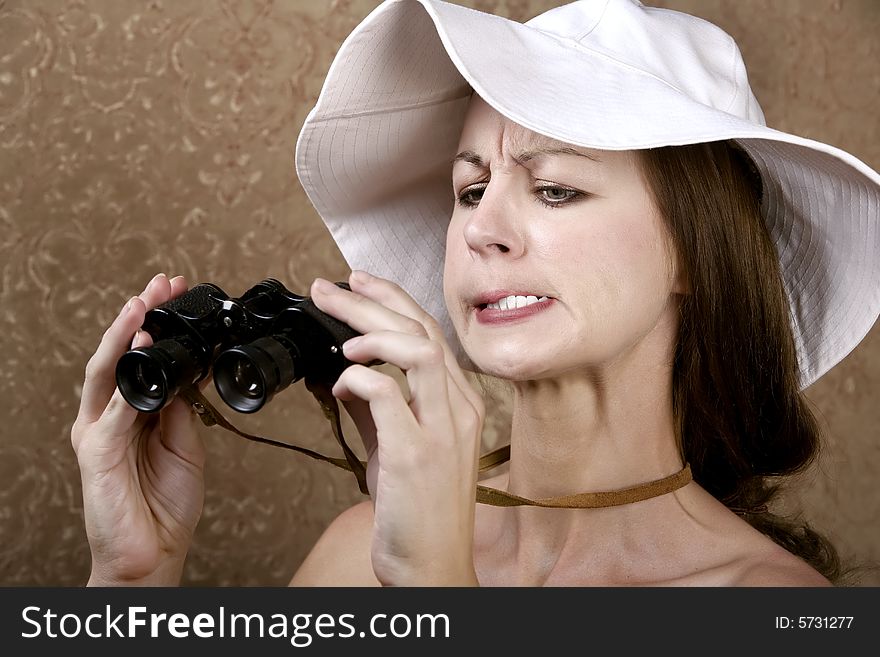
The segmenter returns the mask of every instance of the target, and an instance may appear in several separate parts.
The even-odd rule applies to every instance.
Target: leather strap
[[[477,501],[496,506],[530,506],[556,508],[599,508],[623,505],[648,499],[677,490],[692,480],[692,473],[688,464],[683,469],[674,474],[658,480],[615,491],[581,493],[573,495],[532,500],[484,486],[477,485]]]
[[[226,420],[204,396],[200,391],[192,387],[182,389],[178,394],[187,401],[206,427],[217,425],[246,439],[253,441],[293,450],[315,459],[327,462],[340,468],[352,472],[352,468],[346,459],[330,457],[306,448],[254,435],[240,430]]]
[[[246,439],[293,450],[317,460],[323,461],[353,473],[362,494],[369,495],[366,480],[366,463],[359,460],[346,442],[342,432],[338,403],[328,387],[322,383],[306,381],[306,386],[318,401],[344,454],[344,459],[326,456],[310,449],[258,436],[241,431],[228,422],[196,387],[188,387],[181,390],[179,394],[186,399],[206,427],[217,425]],[[664,478],[616,491],[592,492],[533,500],[481,485],[476,486],[475,502],[484,504],[503,507],[520,506],[530,506],[550,508],[602,508],[632,503],[665,494],[681,488],[692,480],[692,473],[688,463],[682,470]],[[486,454],[480,458],[478,468],[481,473],[509,460],[511,446],[507,445]]]
[[[338,402],[328,386],[318,383],[312,382],[307,379],[306,386],[318,401],[326,418],[330,423],[334,435],[343,450],[349,468],[355,476],[362,494],[369,495],[366,479],[366,464],[358,459],[356,455],[347,444],[343,436],[339,411]]]

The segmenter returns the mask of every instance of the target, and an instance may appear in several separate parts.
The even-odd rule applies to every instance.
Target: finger
[[[453,428],[457,435],[469,435],[476,429],[481,436],[485,412],[482,399],[478,399],[476,405],[456,384],[446,366],[442,349],[436,342],[414,336],[381,331],[354,338],[343,344],[344,355],[350,360],[361,363],[379,359],[401,368],[406,374],[411,394],[409,404],[414,416],[422,426],[442,432]]]
[[[140,296],[149,310],[159,306],[183,294],[188,288],[186,280],[183,276],[177,276],[168,281],[167,289],[164,282],[165,274],[157,274],[150,282]],[[153,344],[152,336],[143,331],[137,331],[131,344],[131,349],[147,347]]]
[[[184,276],[176,276],[169,280],[171,290],[170,299],[176,298],[188,290],[188,284]]]
[[[144,348],[144,347],[152,346],[153,342],[152,338],[148,332],[142,330],[138,330],[133,337],[131,345],[131,349]]]
[[[167,277],[163,272],[153,277],[139,296],[146,306],[148,311],[168,301],[171,297],[171,286]]]
[[[349,340],[343,346],[344,355],[354,362],[367,362],[376,358],[395,365],[405,372],[410,390],[410,408],[420,424],[442,431],[450,429],[450,402],[456,406],[468,402],[455,385],[451,394],[448,388],[449,379],[443,349],[439,343],[426,338],[389,331],[375,331]],[[449,397],[454,394],[454,400]]]
[[[122,447],[114,442],[120,440],[120,436],[126,435],[137,420],[139,412],[129,405],[117,388],[112,394],[98,421],[102,430],[97,432],[94,447],[99,450],[108,450]]]
[[[359,293],[403,315],[423,323],[427,329],[432,323],[436,324],[431,316],[401,287],[389,280],[374,276],[365,271],[355,270],[350,274],[349,283],[353,291]],[[446,340],[438,325],[437,337]]]
[[[476,404],[479,395],[472,387],[461,369],[441,327],[434,317],[426,311],[407,293],[392,281],[371,275],[362,271],[353,271],[350,277],[350,285],[354,291],[402,315],[410,318],[420,323],[429,337],[439,343],[443,348],[447,367],[453,380],[466,397]]]
[[[403,456],[407,455],[406,443],[399,444],[408,437],[417,435],[421,429],[406,401],[398,384],[392,377],[362,365],[357,364],[347,368],[338,379],[333,389],[333,394],[343,401],[349,401],[358,398],[367,402],[376,428],[378,452]]]
[[[357,428],[360,435],[368,458],[376,451],[376,430],[368,403],[358,398],[351,399],[343,400],[343,405]]]
[[[98,348],[87,365],[80,406],[80,417],[90,424],[101,417],[112,397],[116,388],[115,375],[116,364],[122,354],[130,348],[149,346],[153,341],[146,332],[137,330],[142,324],[147,310],[163,303],[186,290],[187,283],[181,275],[170,281],[161,273],[154,276],[140,295],[129,300],[112,324],[104,334]],[[124,415],[119,418],[125,424],[128,418]]]
[[[79,412],[81,417],[89,423],[93,422],[101,416],[116,386],[115,377],[116,363],[129,346],[132,336],[143,321],[145,310],[143,302],[137,297],[133,297],[123,308],[112,324],[105,332],[97,349],[87,364]]]
[[[347,291],[321,279],[317,279],[312,286],[311,292],[313,300],[319,309],[345,322],[360,332],[366,334],[372,331],[391,330],[406,334],[430,338],[441,345],[449,379],[446,387],[451,392],[456,391],[468,401],[481,422],[486,413],[482,398],[467,380],[450,348],[438,323],[399,287],[389,281],[360,272],[353,272],[351,278],[352,291]]]
[[[375,493],[379,463],[376,430],[369,404],[359,398],[354,398],[343,401],[343,405],[356,426],[365,450],[367,463],[366,476],[367,488],[371,495]]]
[[[449,413],[445,427],[437,424],[429,426],[420,425],[408,405],[397,382],[392,378],[373,369],[358,364],[347,368],[340,377],[333,389],[334,395],[342,399],[359,398],[366,400],[375,423],[377,436],[377,449],[374,457],[368,459],[368,487],[371,492],[375,491],[376,473],[381,462],[383,468],[422,468],[427,459],[432,459],[442,453],[445,457],[457,460],[475,475],[480,445],[479,431],[475,425],[459,431],[453,431],[449,426]],[[474,413],[462,413],[462,417],[469,417],[471,422],[477,422]],[[463,454],[460,450],[468,441],[472,442],[468,452]]]
[[[213,375],[210,371],[206,377],[197,383],[198,391],[203,392],[213,380]]]
[[[204,465],[205,453],[203,441],[195,429],[197,418],[183,399],[175,399],[158,414],[143,415],[144,423],[159,421],[161,425],[162,441],[165,447],[187,462],[199,467]],[[123,447],[119,442],[121,436],[126,435],[139,418],[139,412],[128,404],[117,388],[112,396],[99,420],[101,431],[97,432],[93,449],[105,452]]]
[[[173,453],[180,459],[189,463],[198,469],[202,469],[205,463],[206,451],[203,439],[197,428],[197,416],[183,399],[177,397],[160,413],[161,435],[161,440],[166,449]]]
[[[400,333],[432,338],[440,343],[444,351],[444,358],[450,371],[460,371],[454,378],[460,388],[467,383],[436,322],[404,291],[390,282],[376,279],[388,285],[379,287],[362,283],[357,274],[369,276],[362,272],[353,272],[351,279],[353,291],[347,291],[320,278],[315,280],[310,291],[313,301],[318,308],[344,322],[362,334],[382,330],[392,330]],[[361,286],[367,294],[354,291]]]
[[[322,311],[346,323],[358,332],[363,333],[376,330],[389,330],[416,335],[427,336],[425,329],[418,321],[397,312],[361,294],[343,289],[323,279],[317,278],[313,284],[310,292],[315,305]]]

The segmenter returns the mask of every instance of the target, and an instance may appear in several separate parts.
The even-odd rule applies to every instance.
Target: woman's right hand
[[[197,419],[183,399],[176,399],[159,413],[147,414],[138,412],[125,401],[116,387],[115,368],[118,359],[131,347],[142,347],[151,344],[151,337],[140,329],[146,312],[186,292],[187,284],[182,276],[170,280],[162,273],[150,281],[143,293],[128,302],[104,335],[99,346],[87,365],[79,412],[71,432],[71,439],[81,472],[85,524],[92,557],[92,569],[88,585],[175,585],[179,583],[185,557],[203,507],[205,448],[197,430]]]

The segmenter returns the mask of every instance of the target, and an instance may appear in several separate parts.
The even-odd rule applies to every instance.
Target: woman
[[[624,0],[567,4],[523,25],[432,0],[384,3],[345,40],[297,146],[299,178],[354,270],[349,293],[318,279],[310,290],[317,306],[365,334],[345,344],[346,357],[362,364],[378,358],[405,370],[409,391],[375,369],[355,365],[344,372],[332,390],[356,421],[368,453],[370,499],[337,517],[293,578],[292,584],[481,585],[827,585],[837,576],[833,550],[810,531],[788,526],[766,509],[774,491],[767,477],[799,472],[815,454],[817,427],[798,393],[846,355],[872,326],[880,309],[877,216],[880,176],[839,149],[765,128],[735,44],[722,31],[698,19]],[[185,281],[159,276],[116,318],[89,365],[81,410],[72,434],[81,469],[95,583],[176,583],[201,508],[204,453],[185,405],[177,400],[156,420],[139,416],[113,391],[112,368],[150,308],[184,291]],[[462,366],[510,381],[515,391],[509,471],[482,484],[531,500],[561,500],[581,492],[646,490],[654,480],[694,471],[673,490],[596,508],[497,507],[473,504],[484,403],[462,373]]]

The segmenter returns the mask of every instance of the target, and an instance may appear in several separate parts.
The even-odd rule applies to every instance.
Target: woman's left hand
[[[371,555],[375,576],[384,585],[459,586],[478,585],[473,562],[475,491],[485,409],[482,399],[463,374],[436,321],[399,287],[390,281],[354,271],[350,278],[351,293],[319,278],[312,286],[310,295],[318,308],[344,322],[364,335],[345,342],[344,355],[351,361],[364,364],[376,358],[398,367],[407,374],[409,400],[395,378],[357,363],[344,371],[333,388],[333,394],[342,401],[358,427],[368,455],[367,480],[375,508]]]

